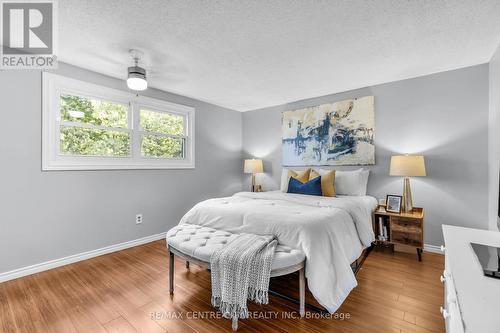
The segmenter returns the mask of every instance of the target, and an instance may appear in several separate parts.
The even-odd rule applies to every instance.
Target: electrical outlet
[[[141,214],[137,214],[136,217],[136,224],[142,224],[143,220],[143,215]]]

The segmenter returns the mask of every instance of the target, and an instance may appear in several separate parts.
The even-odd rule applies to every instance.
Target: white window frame
[[[131,93],[49,73],[44,72],[42,78],[42,170],[97,170],[130,169],[187,169],[195,167],[195,108],[142,96],[137,96]],[[123,157],[65,155],[60,153],[60,127],[61,123],[60,106],[60,95],[68,94],[94,98],[128,105],[128,129],[116,129],[116,130],[129,132],[131,136],[130,156]],[[140,108],[158,112],[163,112],[181,115],[185,118],[184,147],[184,158],[141,157],[141,144],[142,134],[150,133],[140,129]],[[78,123],[79,128],[87,125]],[[111,130],[115,128],[105,128]]]

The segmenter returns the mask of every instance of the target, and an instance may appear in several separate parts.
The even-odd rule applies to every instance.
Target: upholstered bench
[[[169,283],[170,293],[172,294],[174,290],[174,255],[186,260],[186,267],[189,268],[189,263],[196,264],[204,268],[210,269],[210,257],[215,250],[223,246],[238,235],[222,230],[190,224],[183,224],[175,227],[168,231],[166,238],[168,246],[169,256]],[[271,277],[286,275],[294,272],[299,271],[299,312],[302,317],[305,313],[305,277],[304,273],[305,263],[305,254],[301,251],[282,245],[278,245],[274,255],[271,272]],[[233,329],[237,329],[237,323],[233,322]]]

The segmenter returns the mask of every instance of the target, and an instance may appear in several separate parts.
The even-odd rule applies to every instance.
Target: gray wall
[[[489,122],[489,154],[489,215],[490,229],[495,230],[500,229],[500,218],[498,217],[499,189],[500,154],[500,48],[498,48],[494,54],[489,64],[489,99],[490,105]]]
[[[41,171],[41,73],[37,71],[0,71],[0,92],[2,123],[0,134],[0,203],[2,215],[0,222],[0,273],[18,268],[163,232],[178,223],[181,216],[196,202],[211,197],[228,195],[241,190],[242,171],[241,152],[241,113],[180,96],[148,88],[144,95],[196,107],[196,170],[133,170],[111,171]],[[70,66],[61,64],[56,73],[118,89],[126,89],[125,82]],[[135,225],[136,213],[142,213],[144,218],[143,225]]]
[[[262,157],[266,174],[259,178],[265,190],[278,189],[281,170],[281,112],[320,104],[369,95],[375,95],[375,121],[376,165],[369,167],[371,174],[368,189],[369,194],[384,199],[386,194],[400,194],[402,190],[402,178],[388,176],[390,155],[406,153],[425,155],[428,176],[424,178],[413,178],[412,183],[415,205],[426,207],[425,244],[442,245],[441,224],[448,224],[488,229],[488,64],[477,66],[330,95],[243,113],[243,141],[244,157]],[[358,167],[338,167],[338,169],[353,169]],[[246,177],[244,187],[250,186]]]
[[[196,170],[41,171],[41,73],[34,71],[0,71],[0,94],[3,128],[0,132],[0,205],[2,212],[0,223],[0,273],[162,232],[176,224],[185,211],[198,201],[211,197],[228,195],[241,190],[242,171],[241,154],[263,158],[266,173],[260,179],[267,190],[278,188],[281,169],[281,111],[368,95],[375,95],[376,131],[376,165],[370,168],[372,172],[368,192],[378,198],[390,193],[401,193],[402,179],[387,176],[390,155],[400,153],[423,153],[427,160],[428,177],[413,180],[415,203],[427,209],[426,243],[438,245],[442,242],[440,225],[444,223],[482,228],[488,228],[488,64],[311,99],[242,114],[188,98],[151,89],[146,92],[148,96],[196,107]],[[118,89],[126,89],[125,82],[61,63],[56,73]],[[144,224],[136,225],[134,219],[137,213],[144,214]],[[248,188],[250,179],[246,176],[243,187]]]

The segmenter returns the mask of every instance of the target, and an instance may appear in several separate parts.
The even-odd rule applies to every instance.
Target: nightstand
[[[408,213],[390,213],[385,211],[385,207],[381,206],[374,212],[374,220],[373,218],[375,236],[376,240],[374,245],[381,244],[395,244],[408,246],[416,248],[418,259],[420,262],[424,243],[423,244],[424,224],[424,209],[422,208],[414,207],[412,212]],[[380,226],[382,225],[382,232],[385,228],[388,239],[382,240],[378,239],[381,234]]]

